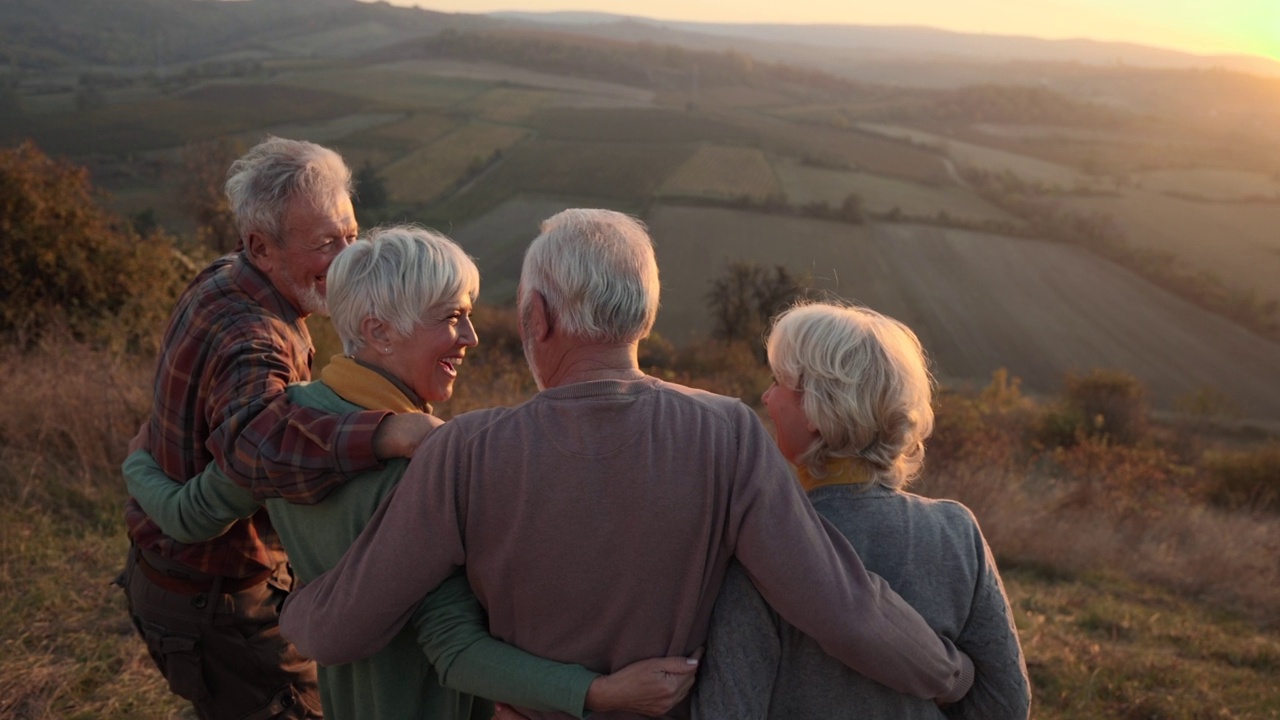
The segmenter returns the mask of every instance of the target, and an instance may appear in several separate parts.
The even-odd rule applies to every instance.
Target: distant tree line
[[[936,96],[921,115],[923,120],[974,123],[989,122],[1084,127],[1112,127],[1123,123],[1128,116],[1116,110],[1071,99],[1048,88],[1038,86],[981,84],[946,91]]]
[[[864,88],[860,84],[820,71],[783,64],[763,63],[744,53],[730,50],[720,52],[693,50],[672,45],[647,42],[624,42],[542,31],[484,32],[460,32],[449,28],[425,40],[416,40],[373,54],[374,59],[403,59],[406,52],[422,57],[497,62],[546,72],[600,80],[647,88],[670,83],[672,75],[696,81],[700,86],[741,86],[804,87],[836,93],[851,93]]]
[[[852,224],[862,224],[868,219],[861,197],[855,193],[849,193],[837,207],[824,200],[801,203],[791,203],[785,195],[776,193],[763,197],[755,197],[748,195],[740,195],[732,197],[676,197],[666,198],[664,202],[688,205],[709,206],[761,212],[766,214],[830,220]]]

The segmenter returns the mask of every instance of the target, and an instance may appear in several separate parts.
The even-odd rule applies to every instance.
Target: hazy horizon
[[[1209,11],[1200,3],[1151,0],[971,0],[961,5],[943,0],[911,0],[895,4],[857,5],[831,0],[798,0],[788,4],[767,3],[762,0],[745,0],[730,8],[701,0],[650,0],[642,6],[632,0],[388,0],[392,4],[446,12],[483,14],[508,11],[531,12],[600,12],[662,20],[754,24],[835,24],[927,27],[966,33],[1023,36],[1055,40],[1076,39],[1132,43],[1204,55],[1252,55],[1280,61],[1280,4],[1271,0],[1222,0]]]

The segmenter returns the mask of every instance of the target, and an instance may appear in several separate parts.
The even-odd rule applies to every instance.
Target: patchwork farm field
[[[704,300],[710,282],[730,260],[784,265],[797,273],[813,276],[817,288],[870,306],[905,321],[917,331],[934,360],[936,373],[946,382],[983,385],[995,369],[1005,367],[1035,393],[1057,391],[1064,373],[1102,367],[1128,370],[1145,382],[1157,406],[1168,408],[1178,399],[1215,387],[1249,418],[1280,418],[1280,386],[1259,381],[1280,366],[1280,347],[1177,298],[1122,269],[1078,249],[1061,245],[934,227],[893,224],[854,227],[826,221],[776,218],[743,211],[659,206],[649,217],[663,273],[664,303],[656,329],[673,340],[708,336],[711,327]]]
[[[942,153],[960,165],[977,168],[997,173],[1008,172],[1026,181],[1061,190],[1090,187],[1094,181],[1074,168],[1032,157],[990,147],[957,140],[921,130],[905,127],[868,123],[861,123],[857,128],[888,138],[903,140]]]
[[[710,143],[751,145],[757,136],[750,128],[714,116],[660,108],[630,109],[603,108],[590,109],[549,108],[533,118],[531,122],[543,138],[567,141],[630,143],[668,143],[681,144]]]
[[[495,153],[506,150],[524,138],[528,131],[521,128],[476,123],[464,126],[382,168],[381,172],[391,190],[393,200],[406,203],[425,203],[437,198],[450,188],[475,164],[484,162]]]
[[[405,114],[396,112],[374,112],[370,113],[356,113],[333,118],[304,122],[291,122],[240,134],[239,139],[248,146],[260,141],[265,133],[281,137],[305,139],[316,143],[328,145],[336,143],[355,134],[370,132],[378,132],[384,128],[404,123]]]
[[[534,197],[520,197],[508,200],[481,217],[449,231],[449,235],[476,259],[481,271],[481,295],[485,303],[502,305],[513,302],[525,250],[533,238],[537,236],[541,221],[569,207],[581,207],[581,202]]]
[[[556,93],[540,90],[499,87],[490,90],[481,95],[470,98],[460,105],[459,109],[478,119],[496,123],[516,124],[524,122],[536,111],[554,97]]]
[[[399,107],[434,109],[449,107],[488,90],[490,84],[459,78],[440,77],[405,67],[401,64],[390,64],[358,67],[339,67],[301,71],[282,76],[279,80],[280,84],[322,90],[338,88],[365,101]]]
[[[430,112],[413,112],[403,119],[354,133],[334,142],[334,147],[340,152],[351,167],[359,168],[367,163],[382,170],[388,164],[399,161],[433,141],[456,129],[460,125],[459,120]]]
[[[559,91],[559,98],[579,98],[579,106],[591,106],[591,101],[584,98],[599,98],[598,102],[605,107],[616,107],[620,104],[637,107],[653,105],[654,91],[621,84],[539,72],[505,65],[440,59],[442,60],[416,60],[391,63],[385,67],[409,74],[453,78],[484,83],[497,83]]]
[[[875,213],[886,213],[896,208],[905,216],[931,217],[944,213],[952,217],[975,221],[994,221],[1017,224],[1019,219],[976,196],[972,191],[955,185],[944,186],[924,184],[866,173],[814,167],[791,161],[776,161],[774,165],[789,201],[799,204],[822,202],[838,207],[850,193],[861,198],[864,208]]]
[[[825,164],[927,184],[948,183],[951,179],[943,158],[939,154],[916,147],[901,139],[880,137],[873,133],[839,129],[820,125],[797,124],[762,115],[734,116],[735,123],[755,134],[764,148],[777,155],[812,159]]]
[[[744,198],[760,201],[783,192],[783,187],[773,167],[761,151],[755,148],[702,145],[667,181],[658,192],[659,196],[727,199]]]
[[[20,115],[0,118],[0,141],[10,145],[20,138],[31,138],[49,152],[72,155],[92,154],[106,148],[120,154],[179,147],[185,144],[281,124],[333,119],[349,115],[352,107],[359,104],[350,96],[324,90],[251,83],[226,82],[205,84],[180,95],[166,96],[157,94],[132,104],[111,104],[82,112],[57,113],[46,115]]]
[[[851,121],[858,103],[823,103],[792,87],[706,86],[695,104],[678,98],[681,85],[664,76],[656,90],[482,62],[411,60],[369,65],[302,58],[273,66],[268,78],[202,82],[169,96],[130,87],[110,95],[100,108],[0,117],[0,139],[30,133],[46,149],[64,154],[135,153],[163,168],[149,175],[128,167],[104,175],[103,184],[119,194],[112,205],[132,215],[148,211],[168,228],[190,233],[192,226],[171,185],[187,142],[221,136],[252,143],[268,132],[331,144],[357,169],[369,163],[387,189],[391,204],[373,219],[424,223],[456,236],[481,262],[489,302],[512,298],[523,248],[542,219],[567,206],[602,206],[636,213],[652,224],[663,268],[665,300],[658,330],[677,343],[709,335],[705,291],[730,260],[785,265],[824,291],[870,304],[917,327],[947,381],[982,384],[997,367],[1007,367],[1035,391],[1052,392],[1066,370],[1116,366],[1138,374],[1161,405],[1205,388],[1216,388],[1253,417],[1280,418],[1280,399],[1267,381],[1280,363],[1275,347],[1075,247],[901,223],[850,225],[787,214],[822,201],[835,208],[853,194],[870,213],[941,223],[1022,223],[1016,216],[978,196],[959,175],[960,165],[1007,173],[1049,192],[1039,197],[1066,209],[1111,216],[1135,246],[1168,252],[1188,267],[1220,278],[1232,290],[1280,302],[1280,175],[1259,163],[1222,166],[1184,162],[1195,153],[1213,156],[1208,140],[1163,163],[1139,167],[1137,160],[1190,136],[1163,127],[1147,136],[1132,130],[997,122],[942,125]],[[663,205],[663,198],[758,202],[780,195],[792,205],[775,215],[713,208]],[[388,40],[373,26],[351,29],[366,48]],[[1113,177],[1100,174],[1111,166],[1129,169]]]
[[[532,138],[512,148],[476,186],[456,196],[432,211],[432,222],[456,224],[476,218],[508,199],[524,194],[577,198],[594,205],[634,211],[642,207],[661,185],[694,151],[693,146],[636,142],[631,143],[577,142]]]

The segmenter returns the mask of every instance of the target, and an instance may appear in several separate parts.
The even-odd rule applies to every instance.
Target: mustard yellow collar
[[[321,380],[341,397],[352,403],[368,409],[379,410],[387,410],[397,413],[423,412],[423,408],[414,404],[394,383],[374,370],[358,363],[352,358],[335,355],[321,372]]]
[[[809,492],[819,487],[846,484],[861,484],[869,482],[871,478],[868,470],[862,462],[857,462],[852,458],[838,458],[828,462],[825,468],[826,474],[821,478],[814,478],[807,467],[801,466],[797,467],[797,473],[799,481],[805,491]]]

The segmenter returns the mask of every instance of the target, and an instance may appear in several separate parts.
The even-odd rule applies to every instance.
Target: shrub
[[[1069,373],[1066,377],[1063,398],[1068,409],[1079,414],[1081,421],[1078,430],[1091,437],[1103,437],[1113,442],[1128,445],[1136,444],[1147,436],[1147,409],[1145,401],[1145,388],[1138,379],[1131,374],[1123,371],[1098,369],[1083,375]]]
[[[29,142],[13,149],[0,150],[0,271],[0,338],[30,349],[42,337],[61,328],[78,341],[143,350],[154,350],[171,306],[194,268],[174,247],[171,239],[157,232],[141,238],[129,223],[97,206],[86,170],[47,156]]]
[[[756,348],[756,355],[760,362],[764,360],[763,338],[771,318],[806,294],[808,283],[792,275],[786,267],[777,264],[771,269],[755,263],[745,262],[731,262],[720,276],[712,281],[712,287],[706,297],[713,319],[712,336],[717,340],[746,343]]]
[[[1204,464],[1209,478],[1206,492],[1208,500],[1213,504],[1230,509],[1254,509],[1280,514],[1280,443],[1273,442],[1265,446],[1251,451],[1207,453]]]

